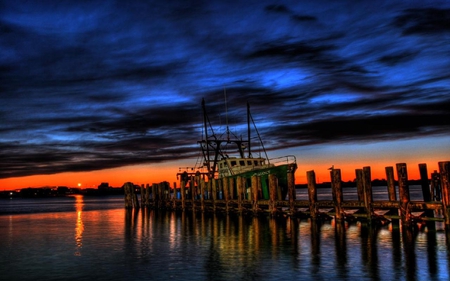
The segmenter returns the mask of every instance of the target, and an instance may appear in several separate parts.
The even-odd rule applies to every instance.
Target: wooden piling
[[[125,197],[125,207],[126,209],[130,209],[133,208],[133,204],[132,189],[133,184],[129,182],[126,182],[123,186]]]
[[[192,208],[195,213],[196,204],[195,200],[197,195],[196,182],[196,176],[191,176],[190,179],[189,189],[190,193],[190,198]]]
[[[316,205],[317,199],[316,176],[314,170],[312,170],[307,172],[307,180],[308,190],[309,204],[310,216],[312,219],[316,219],[318,215],[318,211]]]
[[[200,203],[202,212],[204,212],[205,208],[204,200],[205,194],[205,181],[202,177],[202,180],[201,178],[199,183],[200,199]]]
[[[146,185],[142,184],[141,183],[140,189],[141,205],[143,208],[145,205],[145,197],[144,186]]]
[[[236,179],[234,178],[229,178],[228,183],[228,194],[229,198],[227,199],[232,200],[234,200],[236,198],[234,193],[235,189]]]
[[[364,193],[363,176],[363,170],[361,169],[357,169],[355,170],[356,180],[356,184],[358,199],[359,202],[364,201]]]
[[[441,197],[440,178],[440,174],[435,170],[431,175],[431,195],[433,200],[436,201],[441,201]]]
[[[339,169],[332,169],[331,172],[331,182],[333,199],[335,207],[335,216],[336,220],[340,220],[344,219],[344,215],[342,207],[343,197],[341,181],[341,170]]]
[[[145,202],[147,203],[145,203],[147,207],[150,206],[150,186],[147,182],[145,192]]]
[[[295,202],[296,198],[295,179],[295,169],[291,170],[289,170],[287,174],[288,195],[289,204],[289,208],[291,215],[295,215],[296,211]]]
[[[186,206],[186,193],[185,189],[186,183],[183,179],[180,184],[180,190],[182,210],[184,211]]]
[[[157,199],[158,201],[157,189],[157,185],[158,184],[154,183],[152,185],[152,197],[153,205],[154,207],[158,207],[158,203]]]
[[[228,205],[229,199],[229,178],[225,177],[223,178],[222,179],[223,197],[223,198],[225,202],[225,210],[228,214],[229,208],[229,203]]]
[[[373,214],[373,209],[372,205],[373,199],[372,189],[371,180],[371,168],[368,166],[364,167],[363,167],[362,171],[363,187],[363,192],[364,202],[366,213],[366,217],[369,223],[371,222]]]
[[[133,207],[136,208],[140,208],[140,206],[137,194],[135,191],[135,187],[133,183],[132,185],[132,189],[133,199]]]
[[[439,167],[440,177],[441,182],[442,200],[443,207],[444,221],[446,230],[450,230],[450,182],[449,184],[450,176],[450,161],[446,161],[444,162],[440,162],[438,163]]]
[[[394,173],[394,168],[391,166],[385,168],[387,184],[388,197],[390,202],[396,202],[397,200],[395,184]],[[399,220],[396,218],[391,221],[393,228],[398,228],[399,226]],[[398,212],[398,208],[392,208],[387,212],[390,214],[397,215],[398,217],[399,210]]]
[[[386,176],[387,184],[387,188],[389,201],[397,201],[396,194],[395,184],[394,175],[394,170],[392,166],[388,166],[390,167],[385,167]]]
[[[243,208],[242,210],[243,191],[243,180],[244,178],[240,176],[239,175],[236,179],[237,194],[238,208],[238,212],[241,213],[242,213]]]
[[[277,211],[276,205],[277,189],[277,180],[276,175],[272,174],[269,174],[269,192],[270,196],[269,203],[269,211],[271,215],[275,215],[275,214]]]
[[[217,179],[211,179],[211,196],[212,206],[213,212],[216,212],[217,193]]]
[[[431,202],[432,200],[430,189],[429,181],[428,177],[427,166],[425,163],[421,163],[417,165],[419,166],[419,168],[421,185],[423,198],[425,202]],[[432,210],[426,210],[425,209],[424,214],[426,217],[433,218],[434,216],[434,211]],[[427,224],[428,229],[435,229],[435,223],[429,221],[425,224]]]
[[[402,224],[406,226],[410,226],[411,222],[411,219],[409,206],[410,198],[408,182],[407,170],[406,163],[396,163],[398,181],[400,202],[400,212],[401,216]]]
[[[254,214],[256,214],[258,211],[258,179],[256,175],[253,175],[251,178],[252,196],[253,194],[252,203],[252,209]]]

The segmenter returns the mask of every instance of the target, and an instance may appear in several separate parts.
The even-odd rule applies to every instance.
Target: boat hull
[[[285,200],[287,196],[288,190],[288,173],[294,173],[296,168],[295,164],[285,164],[281,165],[249,171],[226,177],[229,178],[233,178],[233,189],[234,187],[233,194],[237,194],[236,178],[240,177],[246,179],[246,185],[244,191],[245,199],[252,199],[247,197],[250,193],[251,185],[251,178],[254,176],[260,177],[261,181],[261,190],[258,190],[259,195],[258,197],[265,200],[270,199],[269,186],[269,175],[272,174],[276,176],[278,184],[277,192],[276,193],[279,200]]]

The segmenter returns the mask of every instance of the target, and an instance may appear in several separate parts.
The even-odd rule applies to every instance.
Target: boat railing
[[[296,164],[296,157],[293,155],[285,155],[287,156],[283,156],[274,158],[270,158],[269,161],[270,163],[275,165],[290,164]]]

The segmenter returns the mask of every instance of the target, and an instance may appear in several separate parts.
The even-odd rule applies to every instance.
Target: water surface
[[[449,237],[439,226],[436,231],[428,231],[426,227],[411,231],[402,231],[389,225],[377,227],[358,223],[335,224],[333,220],[315,224],[308,220],[230,215],[145,210],[127,211],[123,209],[123,197],[91,198],[78,196],[73,198],[33,199],[17,199],[18,202],[0,201],[0,211],[15,205],[27,210],[27,212],[12,212],[0,214],[0,280],[293,280],[402,280],[448,280],[450,261]]]

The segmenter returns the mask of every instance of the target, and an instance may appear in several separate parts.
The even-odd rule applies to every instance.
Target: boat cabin
[[[238,174],[254,170],[257,170],[267,168],[274,166],[273,164],[267,164],[265,158],[242,158],[230,157],[221,159],[218,163],[218,177],[221,178]]]

